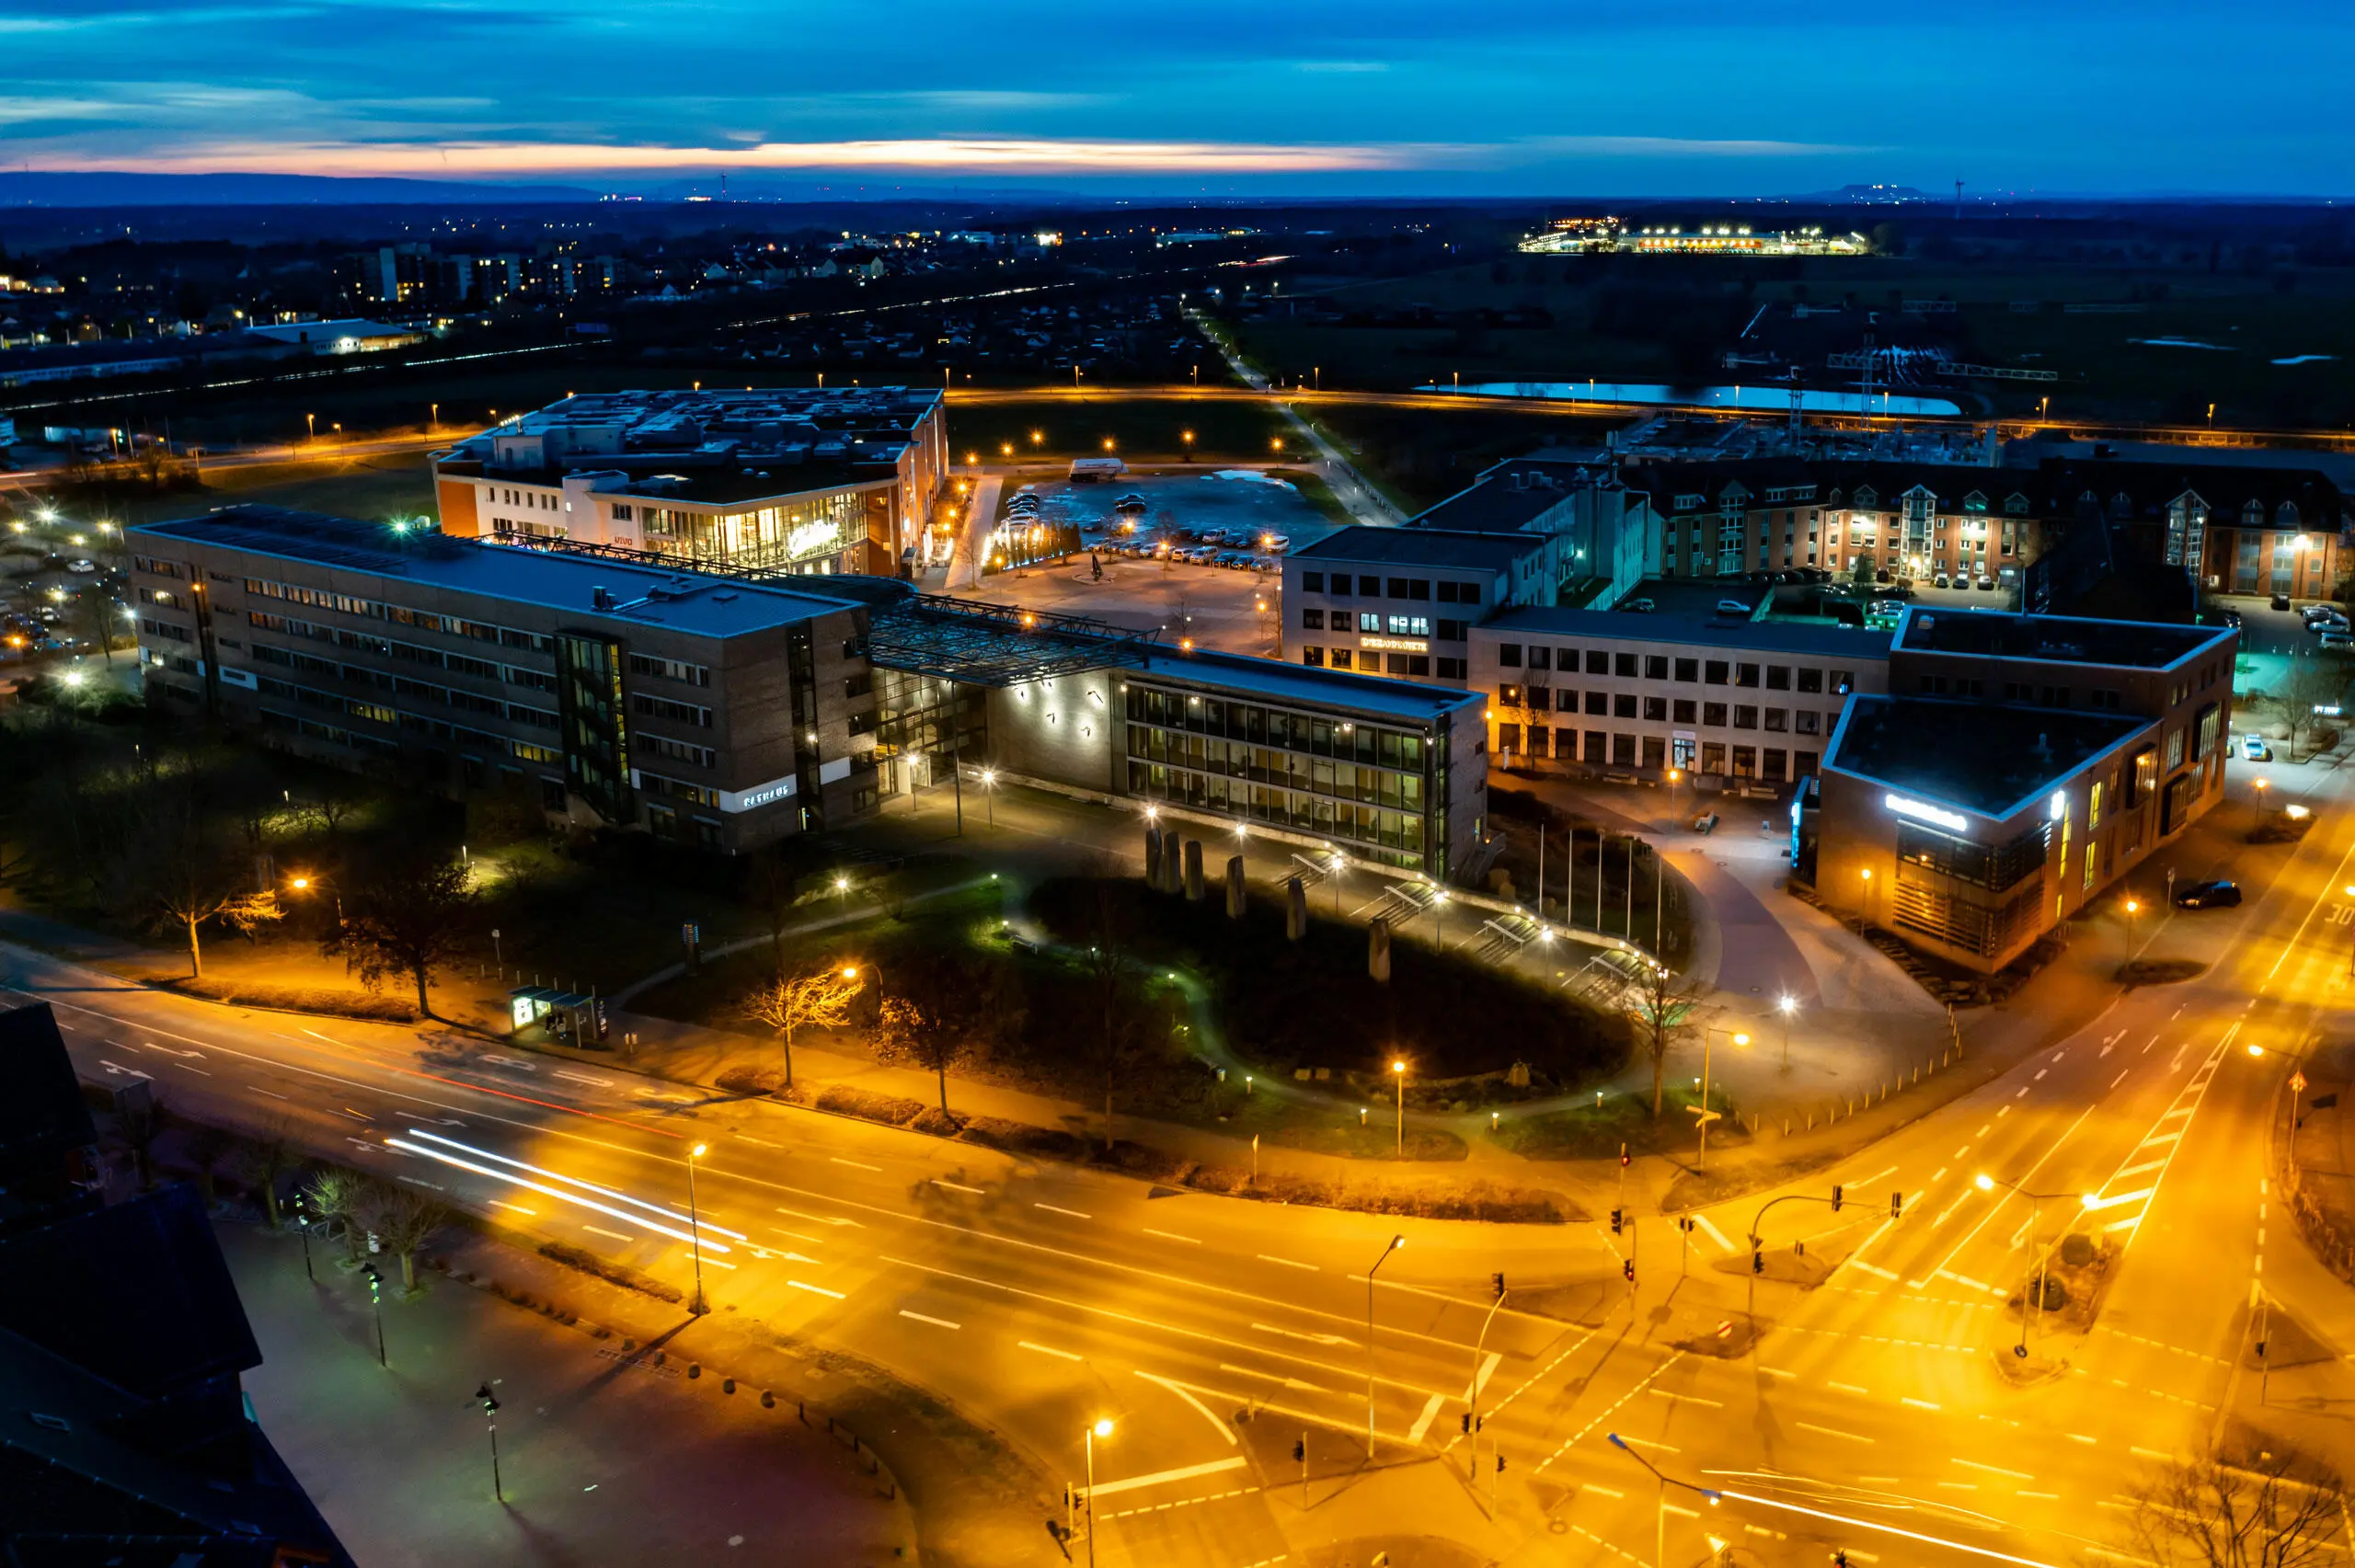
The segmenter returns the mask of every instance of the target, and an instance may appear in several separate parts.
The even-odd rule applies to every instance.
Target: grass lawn
[[[1490,1137],[1498,1146],[1534,1160],[1602,1159],[1615,1156],[1624,1146],[1631,1154],[1692,1151],[1697,1145],[1694,1108],[1698,1104],[1697,1086],[1678,1081],[1671,1070],[1659,1119],[1651,1117],[1648,1093],[1606,1093],[1597,1104],[1502,1121]],[[1712,1146],[1748,1144],[1750,1136],[1733,1124],[1733,1108],[1719,1087],[1712,1084],[1710,1106],[1727,1118],[1711,1126]]]
[[[1075,457],[1113,455],[1171,461],[1187,452],[1201,462],[1267,461],[1292,433],[1279,415],[1259,404],[1203,400],[1112,401],[1115,392],[1105,402],[1052,400],[1035,403],[950,404],[946,415],[947,440],[954,461],[1005,462],[1003,449],[1010,445],[1021,461],[1043,460],[1063,467]],[[1182,438],[1188,430],[1194,434],[1190,447]]]

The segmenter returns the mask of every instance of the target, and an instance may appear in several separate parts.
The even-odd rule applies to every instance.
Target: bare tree
[[[251,869],[213,841],[193,791],[175,784],[160,788],[128,851],[134,895],[151,925],[183,934],[190,956],[192,978],[201,978],[201,933],[207,924],[226,924],[245,934],[283,915],[273,892],[250,887]]]
[[[1641,960],[1642,969],[1630,984],[1626,1011],[1637,1028],[1638,1044],[1652,1066],[1652,1116],[1656,1121],[1662,1111],[1666,1058],[1681,1036],[1704,989],[1699,984],[1683,979],[1672,968],[1649,960]]]
[[[856,968],[828,967],[766,982],[751,993],[740,1005],[740,1016],[779,1031],[783,1041],[787,1087],[792,1083],[792,1046],[794,1031],[806,1027],[840,1027],[848,1018],[848,1004],[862,988]]]
[[[375,987],[389,974],[401,974],[414,980],[419,1011],[430,1015],[429,986],[433,973],[469,948],[476,902],[464,864],[431,854],[410,854],[366,876],[345,899],[345,921],[323,944],[324,951],[350,958],[365,984]]]
[[[1104,1075],[1104,1148],[1109,1154],[1114,1147],[1115,1092],[1121,1072],[1133,1057],[1136,1045],[1138,978],[1126,911],[1117,900],[1124,886],[1112,875],[1095,876],[1092,900],[1087,910],[1085,932],[1087,945],[1079,955],[1094,1012],[1100,1025],[1097,1050]]]
[[[300,1168],[303,1162],[293,1141],[290,1124],[281,1119],[273,1122],[244,1147],[236,1166],[243,1176],[259,1189],[269,1227],[277,1230],[281,1221],[277,1184],[281,1175]]]
[[[2325,1471],[2296,1477],[2289,1456],[2261,1452],[2237,1457],[2227,1455],[2170,1461],[2136,1493],[2130,1528],[2143,1556],[2165,1568],[2301,1568],[2338,1554],[2348,1497],[2338,1476]]]
[[[236,1150],[236,1139],[225,1130],[207,1125],[190,1127],[184,1148],[197,1173],[200,1190],[208,1208],[216,1202],[217,1175]]]
[[[2344,662],[2333,655],[2294,659],[2280,692],[2290,752],[2294,756],[2300,729],[2312,729],[2317,722],[2316,708],[2338,707],[2348,686],[2348,672]]]
[[[942,1016],[909,998],[896,995],[884,998],[880,1004],[878,1026],[879,1040],[890,1052],[907,1055],[936,1072],[939,1087],[940,1109],[948,1115],[945,1075],[946,1063],[957,1054],[954,1037]]]
[[[770,938],[772,979],[781,981],[786,976],[781,937],[796,899],[801,873],[799,868],[778,842],[759,849],[749,858],[741,897],[761,917]]]
[[[308,1213],[332,1225],[340,1224],[349,1257],[356,1262],[361,1254],[361,1227],[367,1179],[357,1173],[344,1168],[330,1166],[315,1173],[301,1190]]]
[[[363,1223],[384,1247],[399,1258],[405,1292],[416,1293],[415,1256],[449,1220],[449,1210],[427,1195],[396,1182],[370,1181],[363,1187],[357,1207]]]

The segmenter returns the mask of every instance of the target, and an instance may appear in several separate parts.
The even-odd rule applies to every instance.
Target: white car
[[[70,561],[67,570],[77,575],[94,575],[98,569],[94,561],[86,558]]]

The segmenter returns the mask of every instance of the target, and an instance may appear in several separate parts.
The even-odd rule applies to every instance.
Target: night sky
[[[1185,6],[939,0],[606,0],[433,6],[149,0],[16,0],[0,10],[0,155],[17,167],[447,175],[644,188],[680,178],[873,180],[1239,194],[1802,193],[1860,181],[2002,191],[2345,193],[2355,161],[2346,97],[2355,72],[2355,6],[2343,0],[1921,3],[1686,0],[1682,4],[1209,0]]]

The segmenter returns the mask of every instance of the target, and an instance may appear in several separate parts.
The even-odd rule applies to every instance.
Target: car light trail
[[[1941,1547],[1998,1562],[2021,1565],[2021,1568],[2057,1568],[2057,1565],[1891,1526],[1730,1490],[1719,1493],[1724,1498],[1754,1504]]]
[[[668,1211],[633,1196],[419,1129],[414,1137],[447,1146],[447,1150],[433,1148],[400,1137],[385,1139],[385,1147],[434,1160],[468,1172],[505,1181],[610,1217],[645,1226],[673,1239],[721,1254],[733,1251],[725,1243],[698,1237],[670,1223],[673,1217]],[[742,1233],[706,1223],[699,1228],[747,1242]],[[597,1194],[630,1207],[620,1207],[583,1194]],[[446,1150],[461,1150],[471,1159]]]

